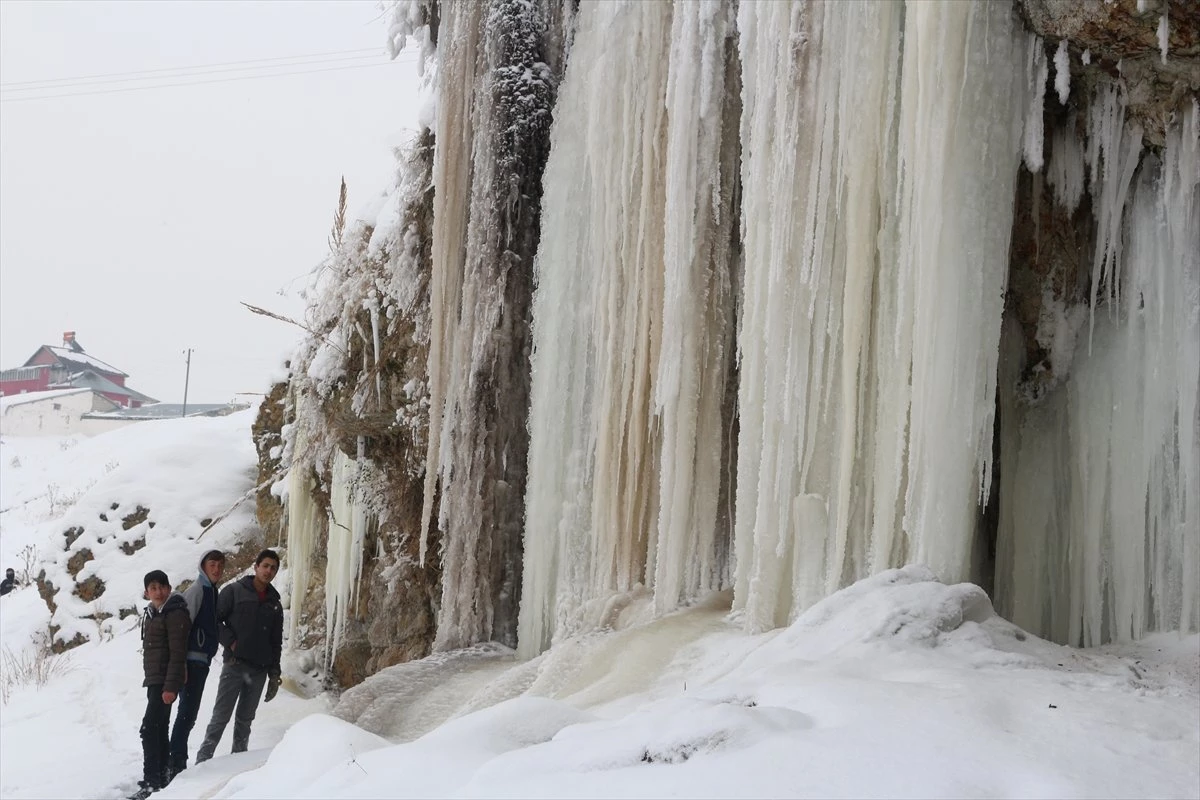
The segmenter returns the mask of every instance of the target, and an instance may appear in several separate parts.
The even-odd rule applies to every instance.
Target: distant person
[[[0,597],[13,591],[16,586],[16,582],[14,569],[8,568],[5,574],[5,578],[0,583]]]
[[[169,768],[171,777],[186,769],[188,758],[188,738],[195,724],[211,663],[218,650],[219,634],[216,611],[217,601],[216,589],[223,574],[226,558],[221,550],[210,550],[200,558],[198,578],[181,594],[186,601],[191,620],[191,628],[187,644],[186,665],[186,681],[179,697],[179,705],[170,737],[170,759]]]
[[[167,576],[162,570],[153,570],[144,576],[145,597],[150,601],[142,621],[142,640],[144,675],[143,685],[147,690],[147,705],[140,731],[143,749],[143,780],[139,782],[139,791],[133,795],[134,800],[142,800],[166,785],[171,777],[167,774],[169,750],[168,734],[170,709],[185,681],[187,642],[190,625],[186,602],[181,594],[173,593]]]
[[[279,593],[271,584],[280,566],[279,556],[274,550],[265,549],[256,557],[254,574],[226,585],[218,595],[217,616],[224,655],[213,715],[196,758],[198,764],[212,757],[231,716],[235,718],[232,753],[247,751],[252,724],[264,685],[267,689],[264,702],[272,700],[280,686],[283,614]]]

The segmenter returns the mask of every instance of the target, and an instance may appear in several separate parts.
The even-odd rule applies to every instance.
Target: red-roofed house
[[[0,371],[0,396],[73,388],[87,388],[123,407],[135,408],[158,401],[126,386],[126,373],[86,353],[75,337],[74,330],[63,333],[63,347],[42,345],[21,367]]]

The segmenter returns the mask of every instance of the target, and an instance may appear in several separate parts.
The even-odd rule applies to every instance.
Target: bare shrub
[[[42,688],[54,677],[64,675],[75,669],[70,655],[61,655],[53,653],[44,636],[32,650],[15,653],[8,647],[4,648],[3,657],[0,661],[0,699],[6,705],[14,690],[27,686]]]

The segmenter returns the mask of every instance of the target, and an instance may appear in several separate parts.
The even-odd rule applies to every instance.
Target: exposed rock
[[[1125,81],[1129,118],[1142,125],[1146,142],[1159,147],[1164,143],[1164,128],[1181,104],[1200,92],[1200,4],[1190,0],[1149,0],[1141,12],[1137,0],[1019,0],[1029,28],[1055,45],[1063,38],[1068,39],[1073,83],[1077,81],[1086,89],[1099,78],[1110,80],[1120,77]],[[1165,61],[1160,50],[1159,27],[1165,10],[1168,24],[1168,52]],[[1084,51],[1090,51],[1090,65],[1084,65],[1081,58]]]
[[[52,653],[59,655],[85,643],[89,640],[81,632],[77,632],[71,640],[65,642],[56,638],[57,633],[62,627],[51,624],[49,628],[51,639],[51,643],[50,648]]]
[[[1085,194],[1073,215],[1055,202],[1052,189],[1040,174],[1035,175],[1021,168],[1014,205],[1014,224],[1010,255],[1010,271],[1005,313],[1018,321],[1024,334],[1027,367],[1021,379],[1027,396],[1034,400],[1064,377],[1054,371],[1050,354],[1036,338],[1047,294],[1069,307],[1086,301],[1094,244],[1091,198]]]
[[[145,521],[148,517],[149,513],[149,509],[143,507],[139,504],[133,512],[122,519],[122,529],[129,530],[135,526]]]
[[[74,578],[76,577],[86,563],[94,559],[92,551],[88,548],[82,548],[72,555],[68,560],[66,567],[69,574]]]
[[[57,591],[52,582],[46,578],[45,570],[42,570],[36,578],[36,583],[39,595],[48,608],[52,616],[57,608],[54,598]]]
[[[66,540],[64,549],[69,550],[73,544],[79,537],[84,532],[84,528],[80,526],[76,526],[70,528],[62,533]]]
[[[104,582],[97,576],[94,575],[86,579],[77,583],[74,593],[81,599],[86,602],[92,601],[100,597],[104,593],[106,586]]]
[[[146,543],[145,537],[142,537],[130,542],[125,542],[120,545],[120,548],[125,555],[132,555],[137,551],[145,547]]]
[[[282,429],[285,419],[287,382],[280,382],[273,385],[260,406],[251,430],[252,437],[258,457],[258,483],[260,487],[256,495],[256,518],[265,531],[280,532],[284,523],[284,507],[271,492],[271,482],[281,473]]]

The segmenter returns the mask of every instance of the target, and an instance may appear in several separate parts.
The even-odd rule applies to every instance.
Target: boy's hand
[[[272,672],[268,677],[267,687],[263,702],[270,702],[276,695],[281,683],[281,674]]]
[[[164,691],[162,694],[162,699],[163,703],[169,705],[173,703],[177,697],[177,693],[173,692]]]

